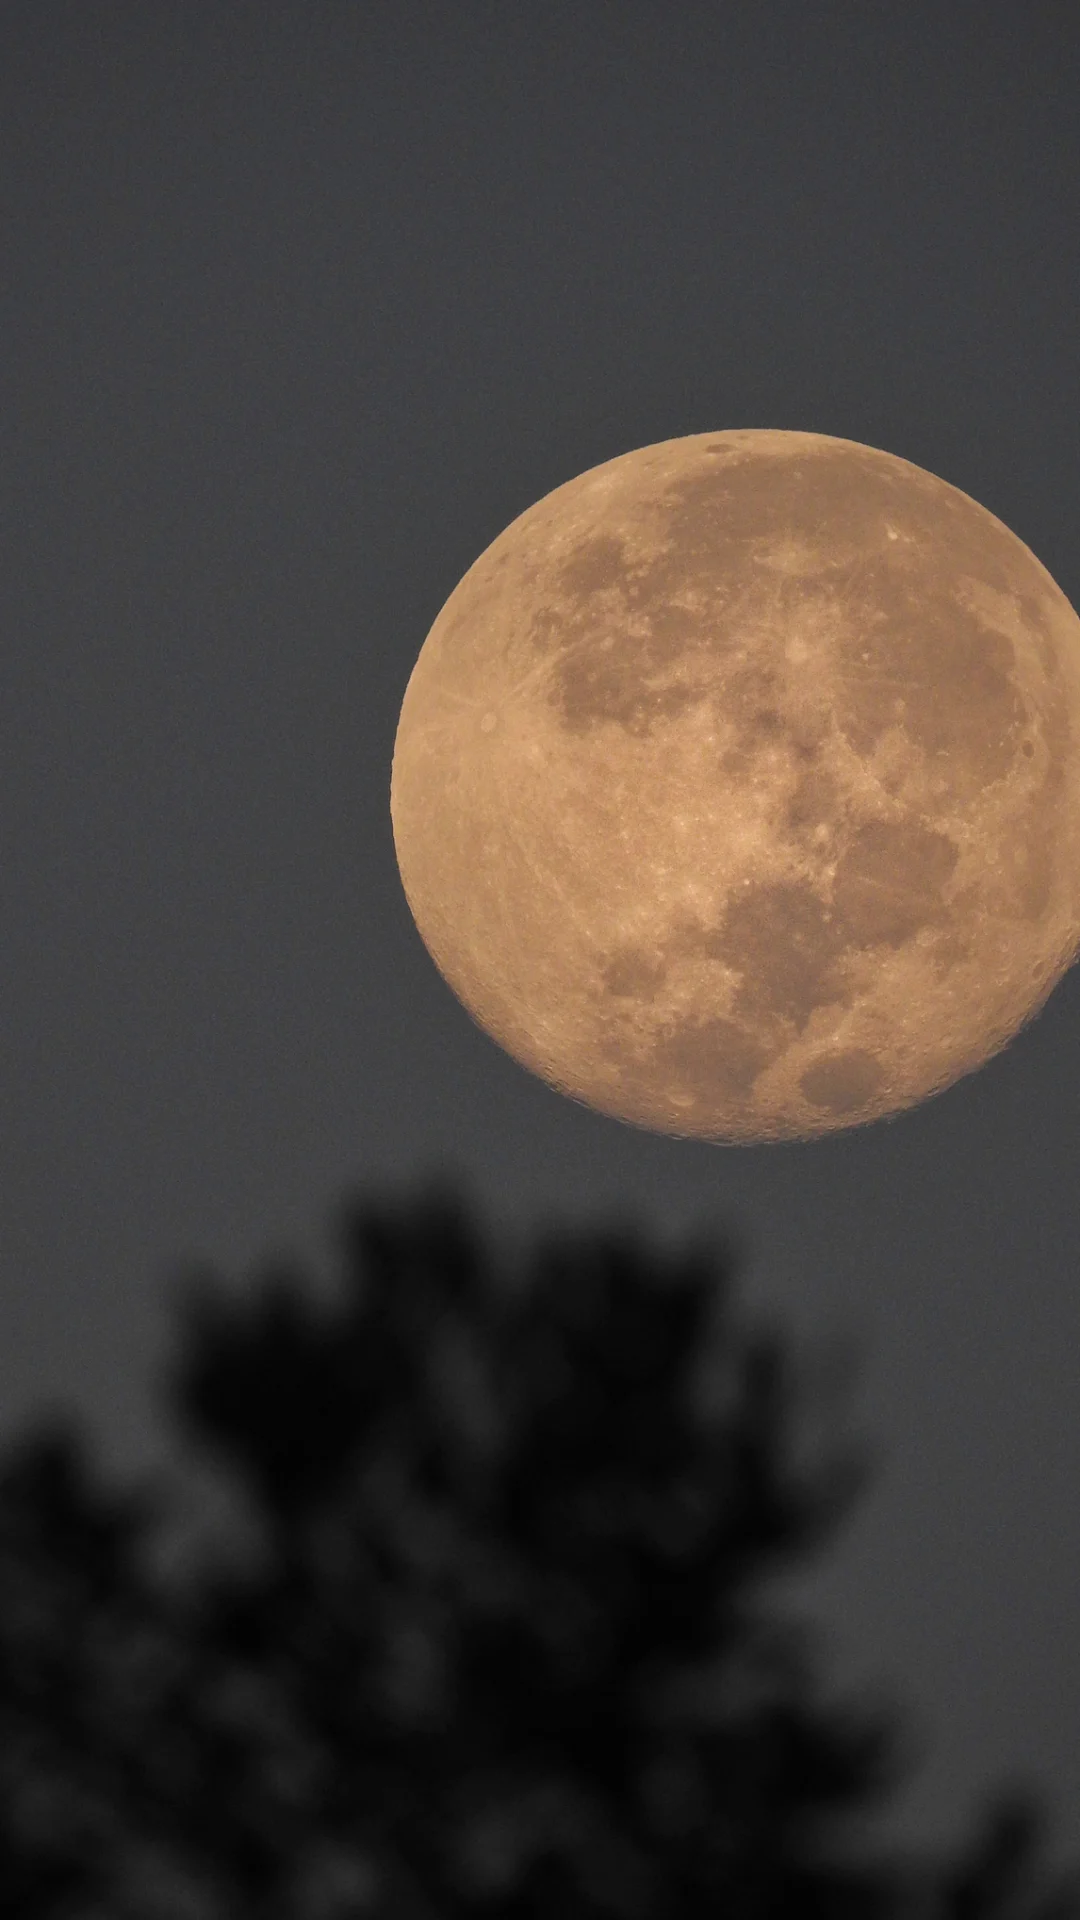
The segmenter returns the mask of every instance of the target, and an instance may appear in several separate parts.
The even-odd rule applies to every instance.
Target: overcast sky
[[[0,838],[3,897],[0,1297],[0,1442],[55,1405],[83,1412],[110,1468],[132,1474],[177,1457],[158,1410],[154,1375],[171,1349],[170,1273],[204,1255],[238,1284],[266,1254],[290,1249],[331,1273],[330,1211],[349,1189],[407,1197],[430,1172],[452,1172],[513,1239],[542,1222],[635,1217],[664,1244],[709,1223],[742,1234],[746,1311],[778,1314],[797,1338],[850,1326],[865,1343],[852,1412],[881,1455],[880,1476],[807,1594],[827,1631],[831,1674],[877,1682],[909,1706],[927,1756],[881,1828],[902,1838],[948,1839],[1002,1774],[1030,1775],[1052,1798],[1061,1848],[1080,1850],[1080,1288],[1080,970],[1068,974],[1035,1024],[983,1071],[901,1119],[809,1144],[731,1149],[664,1139],[585,1111],[530,1076],[472,1024],[426,956],[398,882],[388,807],[393,738],[406,681],[434,616],[474,558],[525,507],[586,468],[654,440],[733,426],[800,428],[866,442],[916,462],[972,495],[1018,534],[1080,604],[1080,17],[1068,3],[851,5],[363,0],[27,3],[0,6]]]

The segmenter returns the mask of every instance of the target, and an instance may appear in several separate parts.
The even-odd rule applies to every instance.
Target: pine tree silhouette
[[[241,1297],[205,1268],[177,1280],[182,1340],[161,1381],[183,1437],[229,1475],[249,1523],[247,1545],[208,1545],[171,1577],[151,1568],[149,1545],[171,1507],[162,1483],[119,1494],[94,1479],[84,1438],[63,1422],[17,1448],[0,1479],[0,1911],[18,1920],[298,1920],[615,1920],[622,1915],[677,1920],[872,1920],[915,1911],[891,1864],[859,1855],[852,1824],[903,1780],[913,1761],[895,1708],[875,1700],[830,1699],[817,1679],[814,1635],[770,1604],[769,1585],[832,1540],[872,1472],[869,1454],[848,1442],[808,1466],[799,1460],[808,1396],[780,1334],[737,1324],[734,1247],[702,1244],[662,1257],[627,1229],[542,1234],[519,1273],[493,1257],[459,1193],[441,1182],[400,1208],[353,1198],[340,1211],[341,1284],[335,1300],[319,1302],[301,1272],[277,1262]],[[1080,1920],[1079,1887],[1041,1871],[1039,1808],[1019,1787],[987,1809],[987,1828],[925,1891],[921,1911],[948,1920]]]

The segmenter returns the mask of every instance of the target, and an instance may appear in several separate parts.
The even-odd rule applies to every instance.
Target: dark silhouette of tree
[[[770,1585],[828,1544],[863,1489],[872,1463],[851,1441],[804,1460],[809,1394],[779,1333],[736,1323],[733,1246],[702,1244],[662,1257],[627,1230],[543,1234],[520,1272],[493,1258],[461,1198],[445,1183],[398,1209],[353,1199],[341,1210],[341,1288],[321,1303],[300,1273],[277,1263],[241,1298],[204,1268],[177,1281],[183,1339],[162,1383],[183,1436],[229,1474],[249,1526],[241,1543],[204,1543],[190,1566],[165,1576],[148,1553],[171,1503],[161,1482],[121,1495],[93,1478],[83,1437],[62,1422],[23,1443],[0,1476],[0,1913],[19,1920],[323,1920],[593,1920],[636,1915],[676,1920],[876,1920],[917,1911],[944,1920],[1080,1920],[1080,1883],[1044,1872],[1039,1805],[1018,1786],[986,1809],[986,1830],[919,1890],[854,1844],[858,1818],[898,1785],[913,1761],[895,1709],[877,1700],[828,1698],[816,1677],[816,1640],[770,1601]]]

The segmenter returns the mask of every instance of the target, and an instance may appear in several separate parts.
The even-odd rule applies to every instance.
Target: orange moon
[[[1080,618],[1035,555],[988,511],[958,489],[903,459],[852,441],[796,431],[744,430],[688,435],[626,453],[567,481],[514,520],[472,565],[435,619],[405,690],[393,757],[389,808],[403,890],[429,956],[471,1017],[520,1064],[572,1099],[628,1124],[675,1136],[743,1144],[815,1137],[899,1113],[981,1067],[1038,1012],[1080,947]]]

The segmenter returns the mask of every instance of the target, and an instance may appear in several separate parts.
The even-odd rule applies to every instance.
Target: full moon
[[[1041,1008],[1080,947],[1080,618],[1032,551],[963,491],[903,459],[852,441],[804,432],[740,429],[671,439],[611,459],[558,487],[514,520],[475,561],[434,620],[405,690],[393,756],[389,808],[403,891],[425,948],[468,1014],[519,1063],[571,1099],[625,1123],[669,1135],[738,1144],[811,1138],[891,1116],[947,1088],[997,1054]]]

